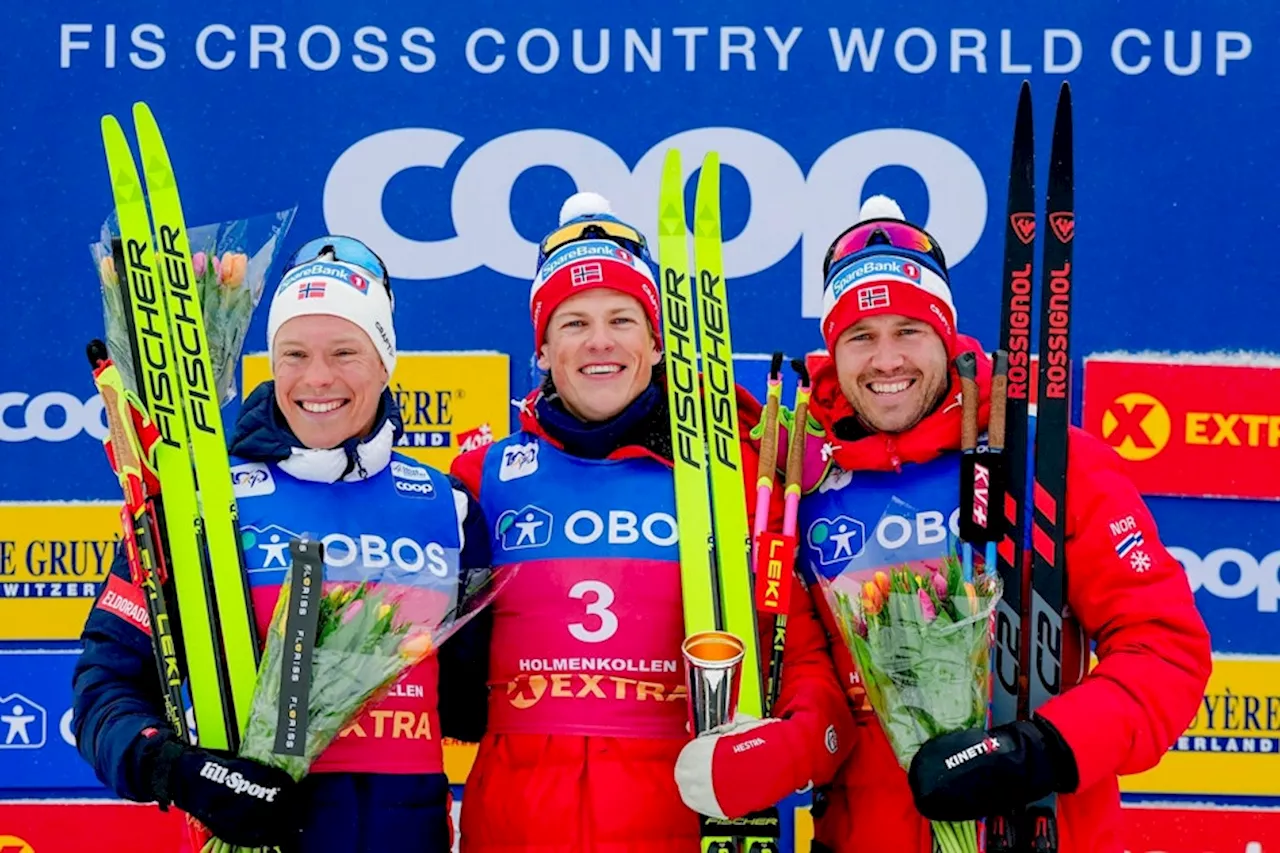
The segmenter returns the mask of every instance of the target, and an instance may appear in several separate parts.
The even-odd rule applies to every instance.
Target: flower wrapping
[[[197,286],[219,404],[224,406],[237,396],[236,369],[254,311],[260,302],[268,275],[295,216],[296,207],[272,213],[189,228],[187,236],[192,256],[192,268]],[[118,221],[114,211],[102,226],[100,240],[89,245],[101,287],[108,350],[130,391],[137,393],[135,368],[127,322],[126,301],[119,287],[123,257],[112,249],[119,239]]]
[[[405,671],[423,661],[486,607],[517,571],[517,566],[460,570],[451,567],[442,577],[429,567],[413,573],[382,566],[325,566],[315,582],[320,594],[311,596],[312,581],[305,577],[298,583],[296,562],[286,570],[267,634],[250,711],[238,754],[289,773],[298,781],[343,729],[384,696]],[[280,752],[281,729],[289,727],[291,696],[284,695],[288,673],[296,667],[309,679],[301,750]],[[310,665],[298,665],[295,615],[310,613]],[[244,853],[248,851],[211,837],[202,849],[206,853]],[[292,606],[299,595],[309,597],[306,608]]]
[[[880,539],[880,531],[917,531],[896,548],[879,544],[864,548],[860,558],[822,572],[817,579],[837,622],[842,639],[851,654],[866,695],[901,767],[905,770],[920,747],[934,736],[986,725],[990,692],[991,619],[1002,592],[1000,577],[975,554],[973,578],[965,578],[951,535],[922,546],[920,531],[933,529],[918,522],[919,514],[895,499],[873,534]],[[978,830],[976,821],[932,823],[935,849],[944,853],[978,853]]]

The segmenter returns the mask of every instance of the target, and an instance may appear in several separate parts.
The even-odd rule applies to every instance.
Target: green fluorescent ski
[[[659,208],[659,244],[663,315],[663,341],[670,407],[683,605],[686,635],[721,628],[713,569],[714,544],[707,490],[705,439],[700,401],[698,396],[697,341],[695,334],[695,309],[691,282],[683,192],[684,183],[679,151],[669,150],[664,161]]]
[[[745,484],[743,476],[727,294],[723,273],[721,235],[719,161],[717,152],[710,152],[704,157],[697,186],[694,227],[694,260],[697,276],[697,299],[700,310],[700,337],[705,415],[719,587],[725,630],[741,639],[745,647],[738,707],[740,713],[762,718],[763,699],[757,625],[750,570],[750,545]]]
[[[199,710],[198,733],[201,744],[225,749],[226,724],[219,673],[218,653],[210,617],[211,610],[202,570],[204,559],[199,535],[200,515],[194,475],[188,456],[187,426],[179,398],[179,383],[162,283],[155,271],[149,219],[136,165],[119,122],[111,115],[102,117],[101,127],[121,235],[126,268],[119,274],[130,290],[131,332],[138,344],[138,392],[163,439],[156,445],[157,473],[163,488],[165,541],[169,566],[174,581],[193,705]]]
[[[218,623],[221,633],[231,697],[235,713],[232,745],[236,745],[247,723],[256,678],[257,643],[250,617],[251,607],[238,539],[238,517],[219,402],[216,398],[215,381],[183,213],[170,158],[153,114],[145,103],[134,104],[134,119],[156,234],[158,268],[164,281],[175,351],[183,380],[180,386],[188,423],[188,436],[200,497]]]

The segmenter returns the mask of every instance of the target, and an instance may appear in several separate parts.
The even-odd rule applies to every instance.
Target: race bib
[[[624,559],[592,560],[549,560],[524,563],[494,604],[489,726],[493,732],[593,735],[651,738],[686,738],[686,693],[680,648],[684,635],[679,564],[667,561]]]

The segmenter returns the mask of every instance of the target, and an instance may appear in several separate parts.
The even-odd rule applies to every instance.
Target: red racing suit
[[[1096,644],[1097,666],[1038,710],[1061,734],[1073,752],[1080,774],[1076,791],[1058,796],[1059,853],[1121,853],[1124,849],[1117,777],[1154,768],[1196,715],[1211,669],[1211,643],[1182,567],[1159,541],[1155,522],[1114,452],[1094,437],[1073,427],[1069,434],[1066,537],[1067,609],[1064,613],[1064,672],[1072,672],[1067,653],[1074,636],[1087,666],[1088,640]],[[860,688],[850,690],[858,732],[852,753],[837,774],[825,808],[815,809],[815,843],[840,853],[876,850],[928,853],[931,849],[929,824],[916,811],[906,778]],[[810,363],[815,380],[810,410],[832,446],[832,471],[907,471],[959,450],[961,409],[956,396],[902,435],[873,434],[849,443],[835,438],[834,424],[855,413],[840,389],[832,360],[824,355]],[[1118,554],[1110,525],[1140,529],[1150,564],[1140,570]],[[961,349],[979,354],[980,427],[986,429],[992,365],[975,340],[961,336]],[[855,683],[848,654],[840,646],[834,658],[847,684]],[[836,638],[829,610],[818,595],[820,614]],[[953,372],[951,389],[960,387]]]
[[[588,851],[600,853],[694,853],[700,849],[697,815],[684,805],[674,780],[675,759],[689,739],[683,724],[685,700],[679,700],[679,722],[668,720],[667,737],[529,731],[485,733],[464,791],[461,824],[463,853],[530,851]],[[848,752],[853,722],[831,664],[826,636],[807,593],[797,580],[793,589],[780,698],[773,716],[788,718],[789,754],[796,759],[759,782],[774,803],[817,778],[830,778]],[[451,471],[483,504],[480,482],[499,483],[482,477],[490,444],[457,457]],[[521,408],[521,441],[536,439],[559,448],[533,416],[535,391]],[[745,436],[760,418],[760,404],[738,388],[741,435]],[[494,716],[494,702],[507,702],[512,686],[494,680],[498,651],[490,650],[490,723]],[[606,460],[657,459],[668,471],[672,463],[641,446],[619,446]],[[758,460],[756,449],[744,438],[742,445],[744,476],[752,499]],[[823,748],[834,724],[839,750]],[[609,465],[593,468],[593,478],[610,477]],[[502,618],[504,590],[491,608]],[[681,659],[678,647],[664,651],[663,657]],[[678,613],[670,616],[678,627],[684,617]],[[650,476],[663,470],[648,464]],[[673,562],[666,571],[679,571]],[[774,514],[780,518],[780,500]]]

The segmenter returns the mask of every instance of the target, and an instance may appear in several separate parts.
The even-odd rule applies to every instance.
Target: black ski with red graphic
[[[1059,93],[1053,130],[1045,207],[1046,228],[1036,229],[1032,108],[1029,82],[1023,82],[1016,115],[1007,211],[1000,340],[1008,365],[1003,408],[993,402],[992,413],[1003,410],[1004,421],[988,427],[993,443],[1002,437],[1004,458],[1003,529],[997,550],[997,565],[1005,589],[996,613],[992,701],[993,726],[1025,718],[1063,689],[1063,613],[1066,602],[1065,532],[1068,431],[1071,420],[1071,367],[1070,340],[1074,198],[1072,111],[1069,85],[1064,82]],[[987,850],[991,853],[1057,853],[1056,799],[1051,795],[1017,815],[992,815],[986,822]],[[1027,503],[1032,317],[1037,316],[1039,367],[1031,503]],[[1033,270],[1037,230],[1044,241],[1039,310],[1033,311]]]

